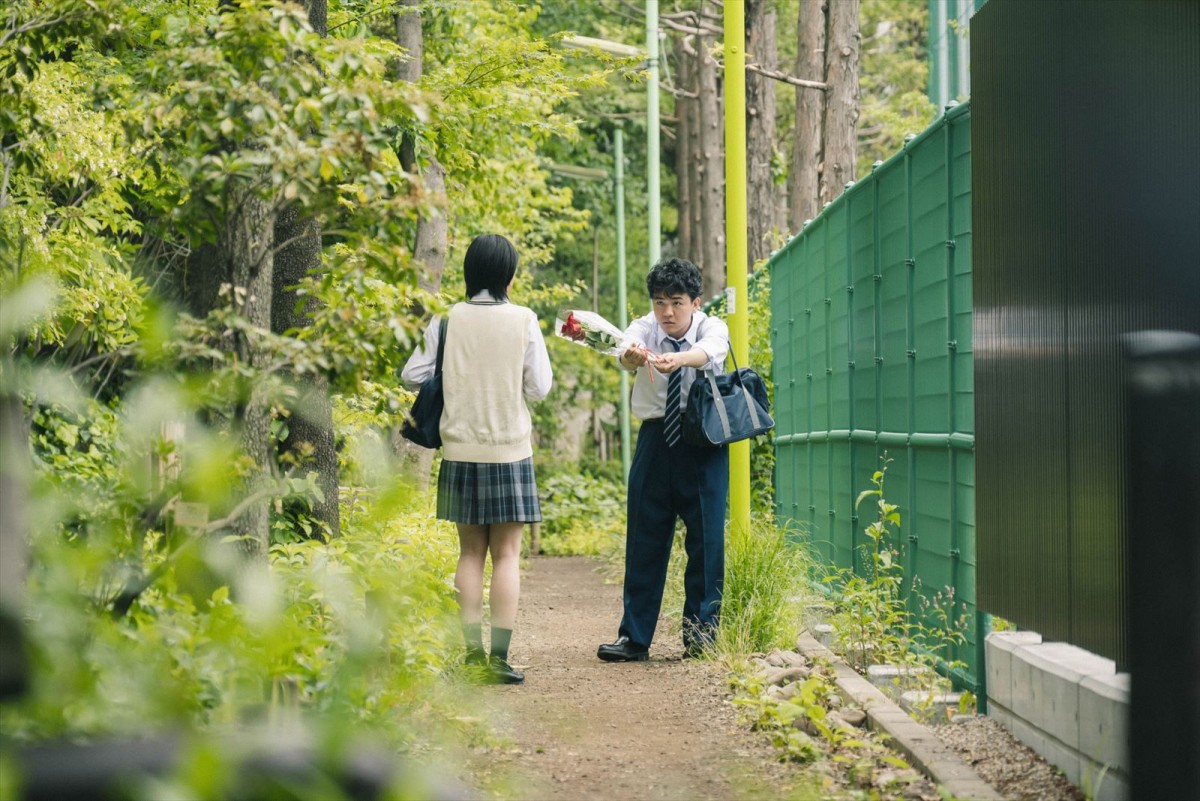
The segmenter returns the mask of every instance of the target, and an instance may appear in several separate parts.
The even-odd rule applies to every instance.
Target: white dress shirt
[[[681,340],[680,353],[699,347],[709,358],[705,368],[724,373],[724,365],[729,349],[729,328],[723,320],[695,310],[689,331]],[[649,373],[653,368],[648,363],[638,369],[631,395],[631,412],[642,420],[664,417],[669,377],[656,372],[652,383]],[[625,332],[627,339],[645,346],[653,353],[669,353],[676,351],[667,341],[668,336],[658,323],[653,311],[632,322]],[[697,368],[681,367],[681,405],[685,405],[690,388],[697,374]]]
[[[553,376],[547,349],[536,318],[531,316],[528,343],[524,355],[523,394],[528,400],[535,401],[544,399],[551,389]],[[401,381],[411,389],[417,388],[435,373],[437,349],[440,337],[439,318],[434,316],[425,330],[423,344],[416,349],[401,372]],[[495,302],[488,290],[483,290],[469,300],[478,303]]]

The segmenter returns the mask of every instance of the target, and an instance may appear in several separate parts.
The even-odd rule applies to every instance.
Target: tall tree
[[[715,41],[722,31],[715,23],[721,17],[712,11],[707,0],[703,0],[696,9],[679,11],[660,17],[666,27],[680,34],[673,45],[673,52],[678,59],[676,85],[677,146],[681,151],[676,162],[676,177],[681,214],[686,213],[686,249],[679,248],[680,254],[696,263],[702,270],[705,294],[715,294],[725,287],[724,166],[724,132],[719,65],[714,55]]]
[[[676,69],[673,91],[675,99],[676,132],[675,141],[675,169],[677,184],[677,250],[682,257],[695,261],[693,250],[691,167],[693,141],[693,130],[696,124],[696,94],[690,89],[693,85],[693,59],[689,52],[694,53],[682,36],[672,37],[672,48]]]
[[[418,157],[416,135],[410,130],[403,135],[399,156],[402,167],[410,174],[420,173],[426,202],[418,215],[413,246],[413,255],[418,267],[418,284],[426,292],[437,293],[441,286],[448,246],[448,228],[445,214],[446,202],[445,171],[432,149]],[[420,0],[401,0],[399,12],[394,16],[396,42],[405,50],[406,57],[396,63],[396,79],[415,84],[420,81],[423,71],[424,48]],[[428,478],[433,458],[433,452],[410,443],[393,431],[391,439],[394,449],[402,464],[422,482]]]
[[[280,450],[297,463],[300,469],[313,468],[317,474],[321,497],[313,501],[310,515],[323,525],[330,538],[340,536],[339,468],[335,442],[329,380],[323,374],[314,374],[301,379],[293,377],[297,391],[295,401],[289,404],[290,417],[287,436],[280,444]],[[274,267],[271,330],[278,335],[309,326],[317,307],[317,300],[310,294],[301,299],[295,288],[308,276],[316,276],[321,272],[322,249],[320,224],[316,218],[304,214],[296,204],[290,204],[280,211],[274,225]],[[304,0],[310,26],[321,37],[327,36],[327,0]]]
[[[814,218],[819,210],[820,179],[824,148],[823,137],[823,125],[825,113],[825,92],[817,92],[798,86],[795,91],[796,112],[791,166],[789,172],[788,193],[790,230],[799,231],[805,221]],[[825,82],[826,0],[800,0],[798,12],[796,74],[803,79]]]
[[[838,0],[830,3],[828,18],[828,37],[825,57],[826,81],[829,87],[825,110],[824,154],[820,195],[821,203],[829,202],[842,193],[844,184],[856,178],[857,124],[859,113],[859,80],[858,76],[860,45],[859,20],[860,0]]]
[[[760,72],[748,71],[746,75],[747,199],[748,219],[748,257],[751,265],[769,255],[773,239],[781,223],[781,200],[773,175],[776,133],[776,108],[775,81]],[[778,62],[776,0],[746,0],[746,51],[748,59],[766,71],[777,72]]]
[[[712,295],[721,292],[726,285],[724,190],[725,186],[724,145],[724,126],[722,108],[721,81],[713,51],[715,46],[715,36],[704,29],[696,39],[700,141],[698,152],[693,154],[700,185],[699,199],[700,225],[692,232],[700,246],[697,250],[706,294]]]

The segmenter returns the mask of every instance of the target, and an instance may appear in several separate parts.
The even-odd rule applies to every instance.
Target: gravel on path
[[[478,687],[478,713],[500,737],[493,744],[477,747],[462,766],[461,780],[487,798],[527,801],[607,801],[612,798],[665,801],[756,801],[760,799],[820,799],[828,796],[824,788],[842,796],[847,788],[829,788],[821,769],[782,761],[765,736],[739,723],[722,668],[711,662],[682,660],[682,645],[661,626],[648,663],[615,664],[598,661],[595,647],[615,638],[621,614],[621,585],[603,582],[600,563],[583,557],[533,557],[522,572],[523,588],[510,661],[526,672],[525,685]],[[1056,770],[992,719],[981,717],[932,727],[944,744],[956,749],[981,777],[1011,801],[1083,801],[1084,795]],[[664,610],[664,621],[678,609]]]
[[[959,752],[981,777],[1011,801],[1084,801],[1085,795],[1058,771],[994,720],[981,716],[932,727],[941,741]]]
[[[496,796],[506,795],[536,801],[559,799],[769,799],[819,796],[816,777],[799,766],[781,763],[763,736],[738,725],[736,710],[728,703],[724,673],[712,662],[682,660],[682,645],[665,634],[652,645],[650,661],[626,664],[600,662],[596,656],[597,645],[614,639],[621,614],[621,587],[602,582],[594,560],[572,557],[534,557],[523,575],[521,602],[510,661],[526,672],[524,686],[480,688],[481,712],[508,743],[476,752],[462,780]]]

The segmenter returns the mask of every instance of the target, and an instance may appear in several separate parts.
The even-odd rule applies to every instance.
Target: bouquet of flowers
[[[598,314],[590,311],[576,310],[563,310],[555,322],[555,330],[559,336],[605,354],[618,356],[631,346],[621,330]]]
[[[654,357],[645,348],[626,339],[622,331],[597,313],[583,310],[565,310],[560,312],[555,322],[555,330],[559,336],[605,354],[619,356],[632,347],[641,350],[653,364]],[[652,370],[648,372],[651,382],[655,379]]]

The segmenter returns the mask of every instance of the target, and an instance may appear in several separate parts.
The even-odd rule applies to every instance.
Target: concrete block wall
[[[1095,801],[1129,801],[1129,749],[1128,744],[1129,674],[1116,672],[1115,662],[1068,644],[1043,642],[1039,633],[1024,631],[1006,631],[989,633],[986,642],[986,663],[988,714],[1010,730],[1016,737],[1064,772],[1070,781],[1085,790]]]

